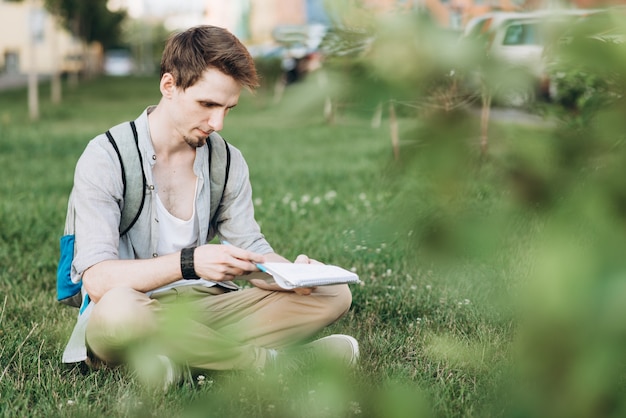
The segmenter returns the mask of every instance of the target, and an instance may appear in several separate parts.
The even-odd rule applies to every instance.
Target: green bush
[[[255,59],[256,68],[261,80],[261,89],[273,89],[275,84],[282,77],[281,61],[281,57],[260,57]]]
[[[582,19],[576,23],[555,42],[546,49],[547,70],[550,83],[550,98],[560,111],[575,120],[584,121],[608,105],[624,96],[626,85],[626,29],[623,12],[617,10],[597,13]]]

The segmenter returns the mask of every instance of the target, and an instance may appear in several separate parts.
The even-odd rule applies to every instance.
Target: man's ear
[[[172,95],[176,86],[174,78],[171,73],[164,73],[160,81],[160,90],[164,98],[171,98]]]

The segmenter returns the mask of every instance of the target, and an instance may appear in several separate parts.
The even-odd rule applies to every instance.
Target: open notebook
[[[359,278],[357,274],[342,268],[334,265],[318,264],[284,263],[266,263],[256,265],[260,270],[272,276],[276,283],[284,289],[290,289],[302,287],[326,286],[324,285],[359,283]]]

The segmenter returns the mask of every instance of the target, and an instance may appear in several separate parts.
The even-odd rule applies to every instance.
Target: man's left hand
[[[281,287],[275,283],[269,283],[262,279],[250,279],[249,282],[255,286],[261,289],[272,291],[290,291]],[[311,264],[324,264],[303,254],[299,254],[294,261],[294,263]],[[297,288],[290,290],[295,293],[301,295],[310,295],[315,288],[316,287],[308,287],[304,288]]]

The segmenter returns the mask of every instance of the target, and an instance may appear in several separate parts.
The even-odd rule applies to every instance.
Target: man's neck
[[[150,135],[157,158],[161,157],[167,159],[172,156],[182,153],[195,155],[195,151],[188,145],[176,130],[167,123],[168,117],[163,113],[167,111],[159,104],[148,115],[148,123]]]

